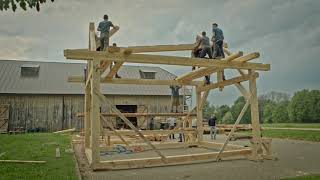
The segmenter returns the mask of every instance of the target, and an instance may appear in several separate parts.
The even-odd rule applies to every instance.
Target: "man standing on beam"
[[[212,39],[211,39],[214,45],[213,44],[214,50],[213,57],[214,59],[218,59],[225,58],[224,52],[223,49],[223,44],[224,38],[223,31],[219,28],[217,23],[213,23],[212,26],[212,30],[213,34]]]
[[[110,27],[113,27],[114,29],[114,26],[112,22],[108,20],[108,15],[104,15],[103,19],[105,19],[99,23],[97,30],[100,31],[100,51],[105,51],[108,46],[109,48],[109,37]]]
[[[206,32],[204,31],[203,30],[202,34],[200,46],[201,46],[200,58],[205,58],[206,55],[208,55],[211,60],[212,58],[212,49],[210,45],[210,39],[206,36]],[[210,84],[210,76],[205,76],[206,84]]]

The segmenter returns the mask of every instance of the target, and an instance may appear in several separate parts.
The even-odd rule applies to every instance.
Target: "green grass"
[[[263,128],[264,127],[271,127],[288,128],[320,128],[320,123],[274,123],[270,124],[261,124]]]
[[[75,168],[75,160],[73,154],[65,152],[65,149],[71,149],[70,139],[70,135],[53,134],[45,133],[38,133],[36,134],[10,135],[0,135],[0,155],[2,152],[6,152],[5,155],[1,156],[0,159],[25,160],[37,160],[46,161],[46,164],[32,164],[4,163],[0,163],[0,179],[10,180],[13,179],[42,179],[49,179],[70,180],[77,179]],[[56,144],[60,146],[61,158],[56,158],[55,155]]]
[[[320,179],[320,175],[308,175],[306,176],[301,176],[289,178],[280,179],[283,180],[319,180]]]
[[[280,138],[295,139],[300,140],[313,141],[320,142],[320,131],[311,131],[293,130],[273,130],[269,129],[267,130],[263,130],[262,133],[264,137]]]

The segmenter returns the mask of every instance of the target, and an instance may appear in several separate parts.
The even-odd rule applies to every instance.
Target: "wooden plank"
[[[123,64],[123,62],[116,62],[114,66],[111,68],[110,72],[106,75],[105,79],[110,79],[114,77]]]
[[[198,89],[198,91],[204,91],[217,88],[220,87],[228,86],[229,85],[233,85],[233,84],[241,82],[246,81],[250,79],[251,75],[246,75],[244,76],[240,76],[226,80],[225,80],[221,82],[207,85],[203,86],[200,86]],[[256,73],[252,76],[258,77],[259,76],[258,73]]]
[[[163,163],[159,157],[144,158],[136,159],[112,160],[114,161],[101,161],[101,163],[94,167],[92,168],[95,170],[101,170],[106,169],[110,170],[123,169],[144,168],[149,167],[166,166],[173,165],[190,164],[202,162],[210,162],[215,161],[218,152],[208,152],[210,153],[205,153],[189,154],[185,155],[167,156],[167,163]],[[251,153],[251,149],[243,149],[241,150],[236,150],[226,151],[221,154],[221,157],[233,157],[246,156]]]
[[[73,129],[69,129],[58,131],[52,132],[55,134],[65,133],[74,132],[75,130],[75,128],[71,128]]]
[[[131,117],[148,116],[177,116],[175,117],[184,116],[188,116],[186,115],[192,116],[196,116],[196,114],[194,113],[189,113],[191,114],[187,113],[121,113],[126,117]],[[115,117],[116,117],[119,115],[115,113],[101,113],[102,116]],[[83,113],[79,113],[78,112],[77,117],[83,117],[84,115]]]
[[[250,62],[244,63],[240,61],[226,61],[222,60],[218,61],[209,60],[201,58],[176,57],[174,56],[153,55],[141,54],[137,54],[125,55],[121,53],[107,53],[99,51],[95,52],[87,51],[88,52],[65,49],[64,52],[64,56],[68,59],[89,60],[95,58],[102,60],[120,62],[137,63],[156,64],[179,65],[184,66],[198,66],[209,67],[209,66],[221,68],[242,69],[252,69],[266,71],[270,70],[270,64],[252,63]]]
[[[96,90],[95,89],[95,94],[100,97],[100,100],[109,105],[114,112],[118,114],[118,115],[129,127],[135,131],[138,136],[142,139],[160,156],[162,161],[166,162],[166,157],[158,150],[156,148],[153,144],[151,144],[149,140],[145,138],[141,132],[129,121],[131,120],[129,120],[123,115],[122,114],[116,107],[116,106],[103,95],[98,91],[100,89]]]
[[[232,136],[236,128],[236,126],[237,126],[244,115],[250,103],[250,100],[247,100],[246,103],[242,109],[236,121],[233,126],[224,143],[220,150],[218,156],[217,154],[216,160],[218,161],[220,160],[220,156],[222,152],[223,152],[229,141],[231,136]]]
[[[45,161],[35,161],[21,160],[0,160],[0,163],[26,163],[39,164],[43,164],[47,162]]]
[[[201,81],[197,81],[181,82],[174,80],[162,80],[144,79],[129,79],[125,78],[117,79],[107,79],[101,78],[101,83],[118,84],[126,84],[145,85],[187,85],[192,86],[203,85],[203,82]],[[75,83],[82,83],[84,82],[84,78],[81,76],[69,76],[68,78],[68,82]]]

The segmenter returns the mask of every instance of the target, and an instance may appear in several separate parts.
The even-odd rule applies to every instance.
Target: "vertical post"
[[[85,122],[84,126],[85,132],[85,148],[90,148],[90,133],[91,135],[90,128],[91,130],[90,126],[91,122],[90,121],[90,110],[91,100],[91,96],[90,91],[91,93],[91,89],[90,80],[89,83],[85,88],[85,119],[84,117]],[[89,61],[88,60],[87,67],[87,71],[86,75],[91,74],[89,73],[90,69],[90,66],[91,62]],[[90,77],[86,76],[88,77],[86,78],[92,78]]]
[[[201,95],[201,91],[198,91],[198,86],[196,89],[196,94],[197,110],[197,132],[198,142],[203,141],[203,124],[202,120],[203,121],[202,113],[201,98],[202,100]]]
[[[256,78],[255,73],[253,70],[249,70],[250,77],[249,82],[249,86],[251,97],[251,119],[253,136],[252,141],[252,160],[259,160],[262,158],[258,156],[261,155],[262,151],[261,133],[260,126],[259,118],[258,101],[257,95]]]
[[[100,143],[100,102],[99,98],[96,94],[95,91],[100,91],[100,72],[99,68],[100,62],[99,60],[93,59],[91,63],[91,69],[92,73],[91,80],[91,140],[92,160],[92,165],[95,166],[95,164],[100,162],[100,151],[99,147]]]

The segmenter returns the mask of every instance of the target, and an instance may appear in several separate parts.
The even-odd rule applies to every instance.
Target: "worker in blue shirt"
[[[214,59],[218,59],[225,58],[224,52],[223,49],[223,44],[224,38],[223,31],[219,28],[217,23],[213,23],[212,26],[212,30],[213,34],[212,39],[211,39],[214,45],[214,50],[213,57]]]
[[[110,28],[113,27],[114,29],[114,26],[112,22],[108,20],[108,15],[104,15],[103,19],[105,19],[99,23],[97,30],[100,31],[100,49],[101,51],[105,51],[108,46],[109,46],[109,36]]]

